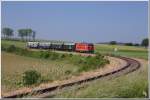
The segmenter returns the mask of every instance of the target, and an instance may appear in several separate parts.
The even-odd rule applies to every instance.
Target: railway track
[[[47,93],[57,90],[58,88],[60,89],[71,86],[76,84],[80,84],[86,82],[87,82],[98,79],[108,77],[115,77],[125,74],[132,72],[138,69],[139,67],[140,69],[140,62],[137,61],[133,59],[124,57],[116,57],[118,58],[126,61],[127,63],[127,64],[119,69],[116,70],[111,72],[100,75],[94,76],[95,77],[86,78],[82,80],[78,80],[71,82],[73,81],[65,83],[64,83],[60,85],[57,85],[44,88],[35,89],[31,91],[28,91],[20,93],[16,93],[8,95],[1,96],[4,98],[16,98],[20,97],[18,98],[23,97],[29,95],[31,95],[35,93],[41,95],[37,97],[45,97],[47,96],[43,94]]]

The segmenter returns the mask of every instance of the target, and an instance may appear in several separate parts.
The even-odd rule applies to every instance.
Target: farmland
[[[95,45],[96,52],[99,52],[105,54],[112,53],[112,54],[124,56],[129,57],[133,57],[145,59],[148,59],[148,50],[146,48],[142,47],[128,46],[114,45],[110,45],[100,44],[96,44],[96,47]],[[114,52],[114,48],[117,48],[119,50],[116,52]]]
[[[18,47],[25,48],[26,46],[25,42],[17,41],[5,40],[1,40],[1,45],[14,45]]]
[[[41,73],[42,77],[42,81],[39,83],[44,82],[51,82],[55,80],[59,80],[66,79],[72,76],[73,75],[77,75],[81,72],[102,67],[103,67],[103,65],[107,64],[107,60],[103,59],[103,56],[96,56],[101,58],[91,57],[83,57],[76,55],[64,54],[60,54],[52,52],[46,51],[31,51],[24,49],[23,49],[25,45],[20,45],[24,43],[22,42],[18,43],[18,42],[14,41],[16,42],[5,41],[4,44],[2,40],[2,92],[14,90],[18,88],[23,87],[22,80],[23,73],[28,70],[35,70],[40,73]],[[15,46],[11,46],[12,43]]]
[[[147,49],[146,49],[142,47],[120,46],[116,45],[112,45],[96,44],[95,46],[96,52],[102,53],[103,54],[107,54],[112,53],[112,54],[124,56],[138,58],[143,58],[141,59],[143,60],[139,59],[138,60],[142,61],[142,68],[139,70],[124,76],[109,80],[106,79],[102,80],[95,80],[95,81],[79,85],[80,86],[75,86],[57,91],[56,95],[53,97],[64,97],[69,98],[76,97],[74,98],[83,97],[87,98],[92,97],[100,98],[109,97],[146,97],[143,93],[147,92],[148,85],[147,78],[147,66],[148,53]],[[58,61],[56,60],[50,61],[52,60],[42,59],[19,55],[13,54],[15,53],[11,53],[3,52],[2,50],[2,56],[1,54],[2,60],[2,91],[5,92],[16,89],[24,86],[20,83],[22,73],[26,70],[33,69],[43,74],[42,75],[42,76],[46,82],[50,82],[57,79],[60,80],[69,78],[73,75],[79,75],[78,70],[81,66],[75,64],[71,62],[71,63],[65,60]],[[21,48],[25,48],[25,42],[14,41],[10,41],[2,40],[2,45],[4,46],[14,45],[17,47]],[[116,48],[119,50],[116,52],[114,52],[114,48]],[[75,58],[73,59],[78,59],[78,56]],[[69,75],[68,72],[72,72]]]
[[[143,59],[148,59],[148,51],[147,49],[143,47],[129,46],[113,45],[100,44],[96,44],[95,47],[95,52],[98,52],[102,54],[106,54],[110,53],[114,54],[119,55],[130,57],[142,58]],[[26,43],[24,42],[12,41],[2,40],[2,45],[8,45],[15,44],[15,46],[19,47],[24,48],[26,47]],[[116,52],[114,52],[114,48],[116,48],[119,50]]]
[[[9,53],[3,52],[2,53],[2,90],[7,91],[7,90],[11,90],[17,88],[22,87],[20,83],[22,76],[21,76],[24,71],[27,70],[33,69],[38,71],[38,72],[42,73],[42,76],[46,79],[44,80],[53,81],[55,79],[64,79],[68,77],[70,77],[71,76],[64,72],[68,71],[72,71],[72,74],[76,72],[77,68],[78,67],[72,64],[68,64],[60,61],[59,63],[56,61],[50,61],[42,59],[37,59],[29,57],[25,57]]]

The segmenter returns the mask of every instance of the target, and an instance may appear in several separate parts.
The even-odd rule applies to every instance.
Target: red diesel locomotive
[[[91,53],[95,52],[94,51],[94,45],[91,43],[75,43],[75,51],[78,52]]]

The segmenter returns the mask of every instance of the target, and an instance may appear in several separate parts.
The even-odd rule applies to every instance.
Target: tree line
[[[29,28],[25,29],[21,29],[17,30],[18,35],[22,41],[31,41],[29,40],[35,41],[36,33],[35,31]],[[11,39],[14,35],[14,30],[10,28],[6,27],[2,29],[2,33],[5,39]],[[148,47],[149,43],[149,39],[147,38],[146,38],[142,40],[141,43],[142,44],[135,43],[137,44],[131,43],[124,43],[124,45],[131,46],[143,46]],[[109,44],[114,45],[118,44],[117,41],[110,41]]]
[[[17,30],[18,38],[19,36],[21,40],[24,41],[31,41],[29,40],[35,41],[36,33],[35,31],[29,28],[25,28],[27,29],[21,29]],[[7,39],[12,39],[12,38],[14,35],[14,30],[10,28],[6,27],[2,29],[2,33],[4,38]]]
[[[129,46],[141,46],[148,47],[149,43],[149,39],[148,38],[144,38],[141,42],[141,44],[135,43],[135,44],[130,42],[128,43],[123,43],[124,45]],[[114,45],[118,44],[117,41],[110,41],[109,43],[110,45]]]

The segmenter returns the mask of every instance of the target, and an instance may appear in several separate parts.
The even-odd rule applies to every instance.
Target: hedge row
[[[1,48],[2,51],[7,51],[5,52],[13,53],[18,55],[31,57],[40,58],[49,59],[54,60],[64,58],[66,57],[66,54],[61,54],[53,52],[47,51],[35,51],[37,52],[26,49],[17,47],[13,45],[5,46],[2,45]],[[71,56],[73,55],[68,55]]]

